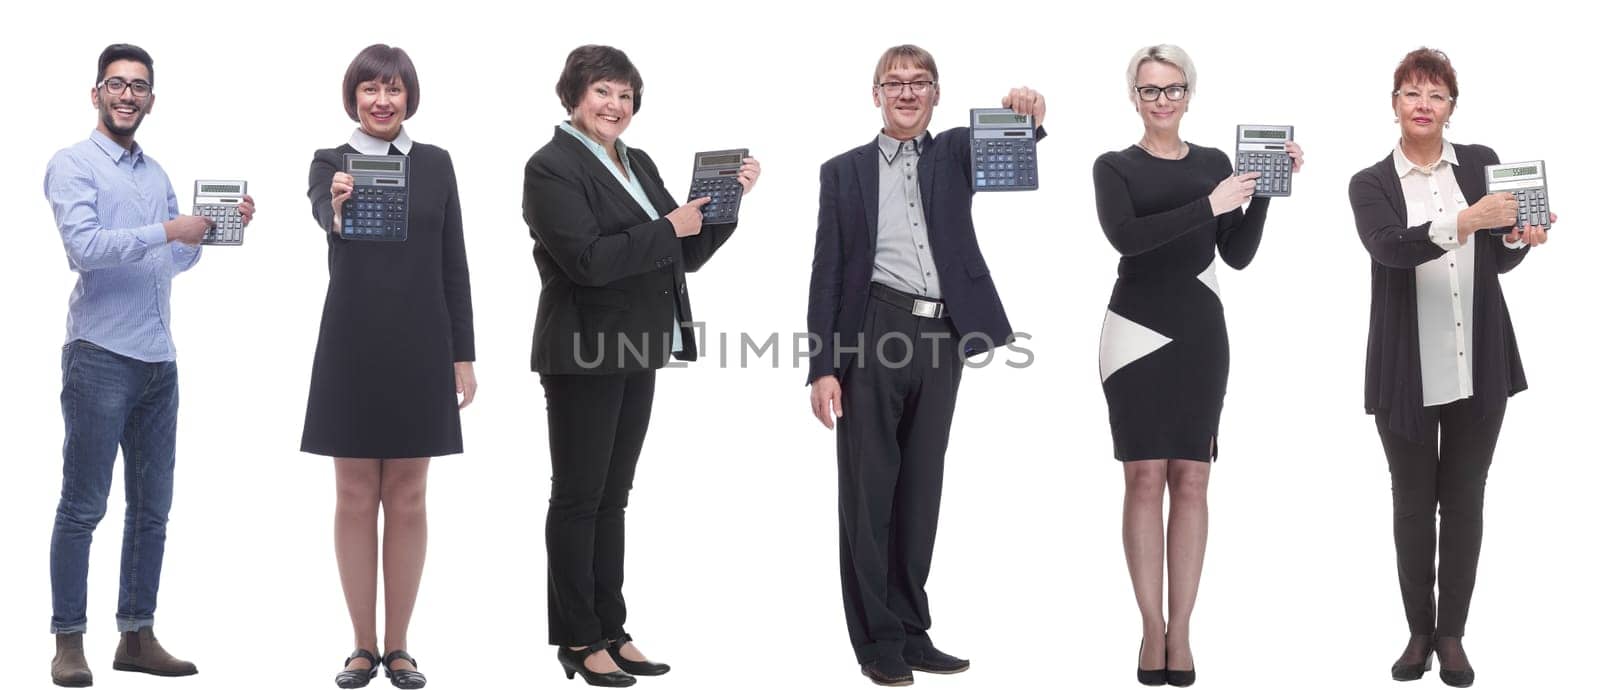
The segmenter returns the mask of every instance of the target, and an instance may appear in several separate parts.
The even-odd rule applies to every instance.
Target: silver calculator
[[[1293,126],[1238,125],[1237,129],[1236,174],[1256,172],[1261,174],[1256,181],[1254,197],[1290,197],[1293,162],[1287,151],[1286,144],[1293,139]]]
[[[355,179],[352,193],[344,202],[341,212],[342,223],[341,235],[344,239],[368,241],[406,241],[408,233],[408,157],[400,155],[377,155],[345,154],[345,171]]]
[[[1544,162],[1540,160],[1527,162],[1490,165],[1485,167],[1487,193],[1512,193],[1518,201],[1518,213],[1516,226],[1550,226]],[[1492,234],[1508,234],[1512,227],[1491,229]]]
[[[247,182],[243,180],[196,180],[194,190],[193,215],[205,217],[214,223],[201,238],[201,245],[237,246],[243,244],[244,223],[238,207],[247,191]]]
[[[974,191],[1025,191],[1038,189],[1035,124],[1032,115],[1019,114],[1008,108],[981,108],[970,110],[971,128],[971,177]]]
[[[704,225],[731,224],[736,222],[744,189],[737,178],[743,159],[749,155],[749,149],[731,149],[696,153],[692,182],[688,198],[692,200],[709,196],[710,202],[702,207]]]

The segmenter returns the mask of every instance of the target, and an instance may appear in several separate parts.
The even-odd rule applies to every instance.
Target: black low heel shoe
[[[1146,670],[1136,664],[1136,670],[1138,682],[1147,686],[1162,686],[1167,684],[1167,672],[1165,668],[1152,670]],[[1142,658],[1142,649],[1143,645],[1141,640],[1139,656]]]
[[[609,644],[607,640],[602,639],[581,649],[573,650],[564,645],[557,648],[557,658],[569,680],[580,674],[586,683],[592,686],[607,687],[626,687],[634,685],[638,680],[633,676],[621,671],[602,673],[589,670],[584,664],[584,660],[591,655],[606,650]]]
[[[1393,680],[1402,682],[1418,680],[1432,668],[1432,659],[1434,652],[1432,640],[1424,650],[1423,661],[1415,663],[1408,663],[1401,661],[1396,661],[1391,668],[1391,676]]]
[[[425,687],[427,681],[424,674],[415,670],[400,670],[391,668],[395,661],[404,661],[410,663],[414,669],[419,667],[416,660],[403,650],[392,650],[383,657],[384,673],[394,687],[404,690],[418,690]]]
[[[647,661],[635,661],[627,659],[621,654],[621,649],[624,644],[632,641],[631,635],[624,633],[618,638],[611,641],[606,649],[613,660],[622,671],[633,676],[658,676],[667,673],[670,669],[669,664]]]
[[[1469,666],[1467,669],[1458,671],[1446,669],[1441,665],[1439,673],[1440,680],[1445,684],[1452,687],[1461,688],[1471,687],[1475,681],[1475,671]]]
[[[1193,685],[1196,679],[1196,675],[1195,670],[1180,670],[1166,669],[1166,684],[1177,687],[1187,687]]]
[[[377,674],[380,661],[375,653],[358,648],[343,662],[346,667],[353,661],[359,658],[367,660],[370,665],[368,669],[356,670],[343,670],[336,674],[335,681],[337,687],[349,689],[366,687]]]

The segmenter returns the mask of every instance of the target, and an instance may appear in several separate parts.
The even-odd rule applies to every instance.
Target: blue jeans
[[[164,550],[168,514],[172,500],[178,394],[177,368],[175,362],[145,362],[116,354],[79,339],[63,348],[61,404],[65,427],[62,488],[51,541],[50,559],[53,600],[52,633],[82,633],[86,627],[88,561],[93,531],[105,513],[119,444],[123,453],[126,502],[117,621],[118,631],[126,632],[152,625]]]

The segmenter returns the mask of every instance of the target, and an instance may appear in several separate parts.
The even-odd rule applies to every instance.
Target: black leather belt
[[[908,312],[915,316],[933,319],[946,318],[947,312],[944,303],[938,300],[927,299],[899,291],[878,283],[872,283],[870,290],[870,295],[879,300]]]

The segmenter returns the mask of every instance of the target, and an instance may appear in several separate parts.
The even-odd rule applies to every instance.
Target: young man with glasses
[[[850,638],[863,674],[879,685],[911,685],[913,670],[953,674],[967,669],[970,663],[935,649],[926,632],[931,624],[926,592],[941,494],[944,459],[964,359],[1012,341],[1013,333],[978,246],[971,213],[971,133],[966,126],[931,135],[926,131],[939,98],[938,73],[932,56],[920,47],[902,44],[884,52],[873,75],[873,102],[880,108],[884,127],[873,140],[822,165],[820,207],[808,313],[808,331],[820,339],[808,371],[813,413],[826,428],[837,428],[842,589]],[[1046,108],[1042,95],[1025,87],[1011,90],[1000,104],[1042,122]]]
[[[198,245],[212,221],[180,214],[175,193],[161,166],[134,141],[134,133],[155,103],[153,62],[146,50],[118,43],[102,51],[90,100],[100,116],[88,139],[58,152],[48,164],[43,187],[78,282],[70,296],[66,343],[62,352],[63,383],[61,401],[65,427],[62,489],[52,534],[50,559],[56,651],[51,670],[55,685],[86,688],[93,680],[81,646],[86,624],[88,561],[93,530],[105,513],[118,447],[123,448],[127,510],[124,528],[117,627],[121,634],[112,668],[164,676],[196,674],[195,665],[174,658],[162,648],[152,631],[173,483],[178,387],[170,324],[171,277],[193,266],[201,254]],[[247,195],[239,208],[246,225],[253,216],[254,201]]]

